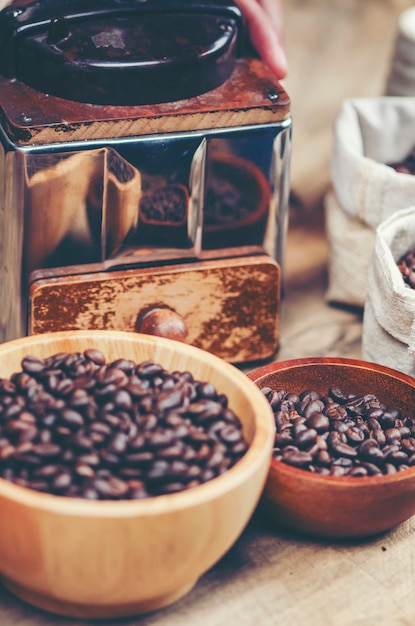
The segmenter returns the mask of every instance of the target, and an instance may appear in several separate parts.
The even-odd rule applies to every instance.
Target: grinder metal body
[[[68,329],[99,328],[151,332],[184,340],[235,363],[267,358],[277,350],[282,269],[288,216],[289,168],[292,123],[288,96],[260,59],[247,52],[242,15],[234,2],[191,2],[168,0],[76,0],[15,3],[0,12],[0,274],[2,305],[0,312],[0,342],[33,333]]]

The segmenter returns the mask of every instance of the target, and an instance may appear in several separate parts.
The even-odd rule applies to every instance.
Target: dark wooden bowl
[[[415,514],[415,467],[391,475],[364,477],[347,477],[327,476],[296,468],[273,459],[262,499],[263,508],[278,523],[290,529],[311,535],[329,538],[363,537],[385,532],[405,521]],[[405,374],[383,366],[359,360],[321,357],[323,358],[308,358],[275,363],[256,369],[247,375],[261,388],[268,386],[274,389],[284,389],[298,393],[307,389],[314,389],[324,395],[330,386],[339,386],[352,393],[374,393],[386,406],[395,408],[411,416],[415,407],[415,379]]]
[[[214,194],[220,202],[230,189],[235,189],[235,200],[240,206],[234,207],[235,214],[224,219],[215,214],[215,210],[207,205],[204,218],[202,245],[204,249],[231,247],[247,245],[262,245],[268,221],[271,196],[270,185],[260,168],[250,161],[230,154],[216,154],[210,158],[208,165],[207,192],[207,204],[211,199],[210,193],[218,186]]]

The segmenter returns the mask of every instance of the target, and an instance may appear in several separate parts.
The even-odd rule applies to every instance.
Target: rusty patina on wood
[[[138,315],[142,309],[154,303],[162,302],[176,311],[184,320],[188,329],[188,336],[186,342],[213,353],[231,362],[242,362],[271,357],[278,347],[278,319],[280,284],[280,266],[267,256],[259,256],[200,262],[170,266],[94,273],[35,281],[31,286],[29,298],[29,334],[60,330],[85,329],[106,329],[135,331]]]
[[[268,68],[259,59],[239,59],[235,70],[230,78],[217,88],[199,96],[180,101],[151,105],[129,106],[94,105],[70,101],[38,92],[15,79],[11,80],[0,76],[0,119],[12,141],[22,145],[128,137],[144,135],[231,127],[279,122],[288,118],[290,114],[290,100],[282,86],[277,82]]]

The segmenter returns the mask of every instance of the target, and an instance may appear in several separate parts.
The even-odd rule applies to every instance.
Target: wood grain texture
[[[322,476],[305,470],[301,470],[273,460],[264,493],[264,508],[277,523],[309,535],[326,538],[338,538],[365,537],[387,531],[407,520],[415,513],[415,468],[388,476],[364,478]],[[415,399],[415,379],[407,375],[376,364],[367,363],[361,360],[329,357],[298,359],[269,364],[247,374],[260,387],[270,387],[275,390],[285,389],[290,392],[301,393],[309,389],[315,390],[322,396],[326,395],[330,387],[337,386],[349,393],[364,394],[374,394],[387,406],[399,409],[403,415],[412,415]]]
[[[236,465],[218,478],[196,488],[174,494],[135,501],[92,501],[48,495],[19,487],[0,478],[0,574],[4,584],[26,601],[54,612],[85,618],[110,617],[141,613],[169,604],[190,590],[199,577],[225,553],[239,536],[251,516],[260,496],[269,468],[274,431],[273,417],[268,404],[260,392],[241,372],[221,359],[179,342],[144,335],[101,331],[50,334],[22,339],[0,345],[0,376],[7,378],[20,369],[20,361],[26,355],[47,356],[62,352],[81,352],[88,348],[99,348],[109,361],[119,358],[131,359],[138,363],[153,359],[170,371],[190,371],[196,380],[208,381],[228,397],[230,406],[240,418],[249,447],[248,451]]]
[[[290,101],[284,89],[259,59],[240,59],[232,76],[219,87],[206,94],[180,101],[155,105],[125,106],[94,105],[74,102],[40,93],[16,80],[9,80],[0,76],[0,118],[12,141],[20,145],[26,145],[113,138],[223,128],[279,122],[288,118],[290,114]]]
[[[29,334],[51,331],[89,328],[136,331],[137,318],[141,311],[151,305],[161,302],[177,312],[184,321],[188,330],[187,342],[233,362],[240,362],[272,357],[277,348],[280,281],[280,270],[278,264],[265,255],[255,257],[245,257],[159,267],[103,272],[37,280],[30,287]]]

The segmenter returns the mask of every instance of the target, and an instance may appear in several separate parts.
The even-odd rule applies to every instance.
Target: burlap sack
[[[398,26],[393,53],[391,57],[389,74],[387,78],[385,91],[386,95],[397,96],[415,96],[415,66],[414,62],[415,48],[415,6],[410,6],[399,14]]]
[[[338,203],[334,193],[330,191],[325,197],[326,229],[328,240],[328,253],[329,257],[328,272],[328,287],[326,293],[326,299],[333,303],[342,303],[351,306],[361,308],[364,302],[366,293],[367,270],[371,257],[374,239],[374,230],[359,219],[351,217],[343,211]]]
[[[331,166],[332,189],[328,194],[325,204],[327,235],[329,246],[329,277],[326,298],[329,301],[363,308],[366,294],[365,286],[368,266],[376,227],[398,210],[415,204],[415,176],[398,173],[386,164],[402,161],[413,150],[415,143],[415,98],[378,97],[344,100],[334,125]]]
[[[415,248],[415,206],[397,212],[377,228],[372,255],[368,270],[367,295],[364,308],[362,338],[362,356],[366,360],[382,364],[415,376],[415,291],[405,284],[397,263],[402,256]]]

